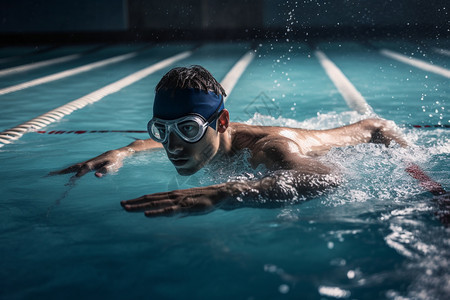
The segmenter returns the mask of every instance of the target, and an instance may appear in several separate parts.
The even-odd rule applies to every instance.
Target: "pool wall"
[[[9,44],[14,43],[27,44],[39,42],[53,43],[96,42],[102,41],[123,42],[174,40],[222,39],[258,39],[272,37],[284,38],[289,37],[308,38],[316,36],[323,37],[412,36],[448,36],[448,14],[447,1],[409,1],[405,0],[393,1],[273,1],[265,0],[243,1],[234,0],[218,1],[195,0],[157,1],[132,0],[94,1],[85,0],[72,2],[24,0],[20,1],[3,1],[0,5],[0,37],[0,44]]]

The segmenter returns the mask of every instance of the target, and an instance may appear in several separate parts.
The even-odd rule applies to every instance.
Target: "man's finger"
[[[170,206],[165,208],[154,210],[145,211],[145,216],[148,217],[170,216],[172,216],[181,212],[181,207],[177,205],[173,205],[175,206]]]
[[[174,206],[175,204],[173,200],[158,200],[160,201],[156,201],[138,204],[122,204],[125,210],[129,211],[130,212],[143,211],[147,211],[153,209],[159,210],[160,209],[171,206]]]
[[[174,199],[171,192],[161,192],[163,193],[158,193],[147,195],[142,196],[134,199],[122,201],[121,204],[124,205],[133,205],[145,203],[153,201],[158,201],[163,200]]]
[[[84,175],[90,171],[91,171],[91,168],[87,165],[83,165],[75,175],[75,177],[80,177]]]
[[[100,167],[95,173],[95,176],[99,178],[100,178],[107,174],[108,172],[109,174],[109,168],[106,166],[102,166],[104,167]]]

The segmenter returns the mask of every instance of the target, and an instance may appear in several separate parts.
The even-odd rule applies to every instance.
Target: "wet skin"
[[[237,207],[257,205],[255,199],[262,197],[270,204],[270,199],[290,199],[299,195],[306,195],[338,185],[340,178],[335,169],[320,162],[316,157],[324,154],[334,147],[340,147],[372,142],[388,145],[393,141],[403,146],[408,145],[396,132],[394,122],[378,119],[368,119],[350,125],[328,130],[309,130],[281,127],[254,126],[229,122],[229,113],[224,109],[217,121],[217,130],[208,127],[204,137],[196,143],[187,143],[174,133],[170,133],[168,141],[163,145],[150,139],[136,141],[125,147],[106,152],[92,159],[69,167],[52,174],[63,174],[75,172],[75,177],[80,177],[91,171],[96,171],[95,175],[100,178],[109,172],[118,170],[121,166],[124,158],[138,152],[164,148],[170,160],[180,175],[192,175],[206,165],[227,157],[231,157],[245,149],[249,149],[251,166],[255,168],[262,163],[272,172],[261,180],[229,182],[204,187],[145,195],[136,199],[120,202],[126,211],[142,211],[149,217],[181,214],[205,213],[217,207],[228,209]],[[295,189],[295,194],[280,187],[280,182],[289,182]],[[238,197],[245,201],[236,201]]]

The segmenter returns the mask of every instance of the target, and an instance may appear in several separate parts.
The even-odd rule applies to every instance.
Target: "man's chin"
[[[177,171],[179,175],[184,176],[189,176],[194,174],[199,170],[195,169],[188,169],[180,168],[176,168]]]

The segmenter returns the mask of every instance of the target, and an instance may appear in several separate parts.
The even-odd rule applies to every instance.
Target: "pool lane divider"
[[[73,55],[69,55],[37,62],[18,66],[0,70],[0,77],[15,74],[32,70],[60,63],[66,62],[77,59],[77,58],[81,57],[81,54],[71,54]]]
[[[147,134],[148,132],[144,130],[53,130],[49,131],[37,130],[39,131],[34,131],[35,133],[42,134],[60,135],[63,134],[77,134],[75,135],[90,133],[138,133]],[[450,130],[450,125],[408,125],[414,128],[425,128],[423,129],[432,128],[449,128]]]
[[[427,62],[411,57],[386,49],[381,49],[379,52],[383,55],[404,63],[426,71],[434,73],[443,76],[447,78],[450,78],[450,70],[439,66],[437,66]]]
[[[145,133],[147,131],[131,130],[114,130],[108,131],[104,130],[96,131],[77,130],[73,131],[38,131],[42,128],[61,119],[61,118],[75,110],[80,109],[89,104],[99,101],[107,95],[111,94],[149,75],[154,72],[163,68],[179,60],[186,58],[192,54],[193,50],[181,53],[142,70],[132,74],[120,80],[81,98],[68,103],[49,112],[13,128],[0,133],[0,147],[13,141],[18,139],[26,133],[31,132],[54,134],[72,133],[76,134],[91,133],[122,132]],[[252,49],[245,53],[236,63],[225,76],[221,83],[229,95],[248,66],[254,58],[254,50]],[[194,50],[198,48],[197,45]]]
[[[65,134],[75,134],[80,135],[78,134],[95,133],[143,133],[147,134],[149,132],[142,130],[61,130],[43,131],[39,130],[34,132],[41,134],[52,134],[56,135]]]
[[[374,112],[371,106],[367,103],[365,99],[335,64],[320,50],[316,49],[314,52],[320,63],[347,103],[349,107],[361,114],[374,117],[379,117]],[[416,164],[412,162],[408,162],[405,171],[418,181],[420,186],[431,193],[436,196],[446,194],[446,192],[440,184],[431,178]]]
[[[332,81],[350,108],[354,110],[363,115],[375,115],[372,108],[366,101],[360,93],[353,85],[349,80],[341,71],[323,52],[319,50],[315,50],[314,54],[326,72],[329,77]]]
[[[252,61],[253,60],[255,55],[254,53],[254,49],[252,49],[245,53],[230,70],[225,76],[222,80],[221,83],[222,87],[226,90],[227,96],[225,103],[241,76]]]
[[[433,48],[434,52],[435,52],[442,55],[449,56],[450,56],[450,50],[445,49],[441,48]]]
[[[105,46],[97,46],[93,48],[83,52],[50,59],[32,63],[21,65],[9,68],[1,69],[0,72],[0,77],[5,76],[11,75],[36,69],[66,62],[74,60],[79,58],[86,54],[94,52],[104,47]]]
[[[43,128],[52,123],[58,121],[66,115],[70,114],[74,111],[96,102],[111,94],[115,93],[128,86],[146,77],[151,74],[164,68],[180,60],[187,58],[192,54],[191,49],[168,58],[127,76],[98,90],[50,111],[29,121],[0,133],[0,147],[18,139],[28,132],[36,131]]]
[[[112,57],[92,63],[87,64],[79,67],[74,68],[56,73],[29,81],[15,85],[1,89],[0,90],[0,95],[4,95],[21,90],[43,84],[65,78],[72,76],[98,68],[130,59],[138,55],[139,51],[136,51]]]

